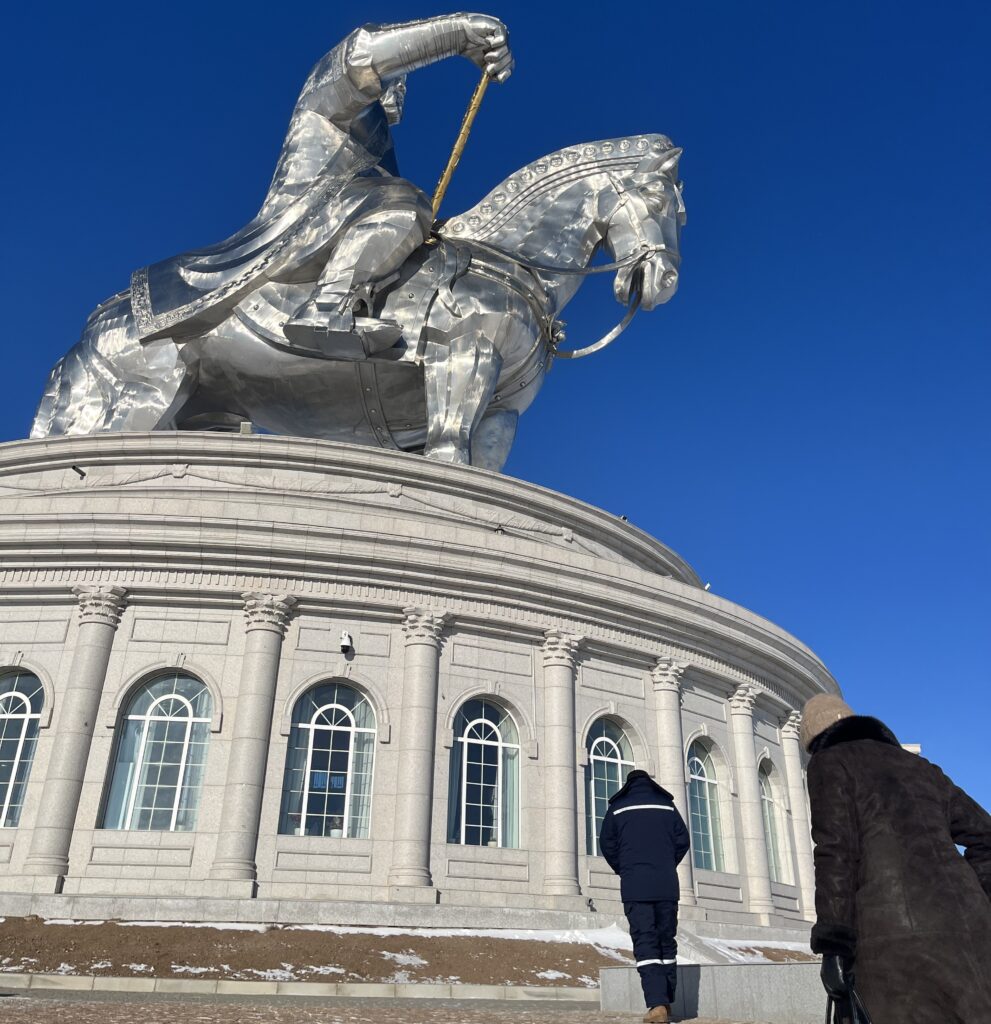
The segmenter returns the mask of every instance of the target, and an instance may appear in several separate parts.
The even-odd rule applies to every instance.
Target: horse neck
[[[503,217],[497,213],[478,225],[471,224],[472,210],[455,219],[465,226],[464,237],[492,246],[521,260],[548,267],[560,267],[564,272],[586,269],[603,238],[604,226],[600,217],[600,198],[604,190],[612,191],[612,183],[605,174],[583,177],[535,197],[530,201],[510,209]],[[581,284],[581,278],[569,273],[559,275],[539,272],[538,277],[556,309],[561,309]],[[450,234],[446,228],[444,234],[457,239],[459,234]],[[475,209],[484,211],[484,203]]]

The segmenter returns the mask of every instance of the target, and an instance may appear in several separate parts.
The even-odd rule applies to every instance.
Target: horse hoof
[[[432,460],[461,465],[470,465],[468,454],[452,445],[439,445],[427,449],[424,453],[425,457]]]

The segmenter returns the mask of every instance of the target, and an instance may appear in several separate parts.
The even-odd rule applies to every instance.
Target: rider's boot
[[[392,347],[402,334],[402,329],[398,322],[354,314],[359,304],[367,308],[370,296],[368,287],[360,290],[351,288],[343,292],[323,288],[302,306],[283,327],[284,334],[293,345],[307,349],[315,349],[328,358],[346,360],[362,360]]]

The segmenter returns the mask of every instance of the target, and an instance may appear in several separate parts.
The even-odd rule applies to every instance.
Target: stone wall
[[[811,916],[811,855],[796,710],[810,694],[837,686],[813,653],[765,619],[705,591],[684,560],[633,526],[564,496],[493,474],[347,445],[275,437],[153,434],[51,439],[0,445],[0,669],[32,672],[45,687],[37,744],[19,827],[0,830],[1,887],[7,895],[202,900],[253,900],[277,901],[301,921],[331,903],[509,908],[525,912],[620,912],[616,882],[603,861],[585,849],[587,738],[592,723],[605,716],[623,727],[636,761],[672,790],[687,821],[685,751],[701,736],[716,764],[724,859],[720,871],[681,866],[684,917],[778,925]],[[213,698],[207,760],[194,831],[123,831],[98,827],[122,711],[136,687],[157,673],[179,670],[204,682]],[[277,834],[287,742],[294,702],[315,683],[340,679],[368,697],[376,722],[370,832],[366,838]],[[464,701],[481,695],[508,709],[520,736],[519,839],[514,849],[447,842],[448,778],[455,715]],[[779,827],[779,879],[771,881],[756,769],[769,762]],[[353,650],[341,653],[341,631],[353,637]]]

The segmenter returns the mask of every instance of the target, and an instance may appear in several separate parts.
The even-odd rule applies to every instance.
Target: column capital
[[[651,676],[655,690],[672,690],[681,693],[683,675],[691,662],[680,660],[667,656],[660,656],[651,670]]]
[[[783,738],[793,739],[798,741],[800,737],[800,729],[802,718],[800,711],[792,711],[788,715],[781,727],[781,733]]]
[[[542,646],[543,656],[543,662],[545,666],[566,666],[572,670],[576,667],[577,655],[584,637],[568,633],[555,628],[544,630],[544,642]]]
[[[73,594],[77,597],[80,614],[80,623],[98,623],[117,628],[126,603],[126,588],[112,585],[100,584],[91,585],[81,584],[72,587]]]
[[[737,688],[730,696],[728,700],[732,714],[752,716],[755,703],[760,691],[754,686],[747,683]]]
[[[405,646],[420,644],[433,646],[439,650],[444,628],[452,617],[449,612],[440,612],[430,609],[417,606],[405,606],[403,610],[403,619],[402,626],[405,636]]]
[[[246,632],[261,630],[275,632],[284,638],[297,601],[295,597],[285,594],[265,592],[243,592],[242,597]]]

